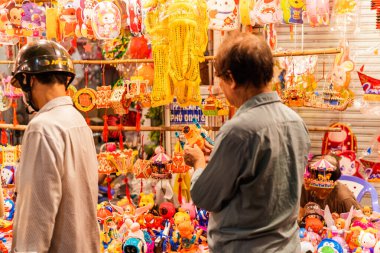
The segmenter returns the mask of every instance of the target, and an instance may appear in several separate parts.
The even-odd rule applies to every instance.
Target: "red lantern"
[[[148,45],[148,40],[143,36],[139,37],[132,37],[130,42],[129,45],[129,54],[131,58],[136,59],[145,59],[150,57],[151,53],[151,49]]]

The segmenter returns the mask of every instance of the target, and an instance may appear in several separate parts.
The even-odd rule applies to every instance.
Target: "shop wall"
[[[376,49],[380,49],[380,30],[376,30],[376,12],[370,9],[370,1],[360,1],[357,23],[347,26],[345,37],[344,31],[334,30],[331,26],[327,27],[319,27],[313,28],[306,24],[304,25],[303,46],[304,49],[325,48],[334,48],[339,46],[340,40],[346,37],[350,44],[350,55],[355,64],[355,69],[351,74],[351,82],[350,87],[355,93],[357,101],[361,99],[363,95],[363,91],[356,71],[365,63],[365,73],[373,77],[380,79],[380,55],[375,54]],[[307,125],[325,127],[335,122],[343,122],[349,124],[357,137],[358,143],[358,156],[368,148],[375,133],[380,130],[380,116],[364,114],[360,111],[359,106],[354,106],[343,112],[325,110],[310,108],[292,108],[301,115]],[[278,38],[278,47],[290,50],[302,50],[302,25],[295,26],[294,40],[291,39],[288,25],[281,25],[276,27]],[[316,71],[316,80],[320,80],[323,76],[323,61],[325,61],[325,77],[333,67],[334,55],[319,55],[318,64]],[[323,132],[310,132],[310,136],[312,143],[312,152],[316,154],[320,153],[323,135]],[[321,80],[318,84],[317,90],[322,91],[325,82]]]

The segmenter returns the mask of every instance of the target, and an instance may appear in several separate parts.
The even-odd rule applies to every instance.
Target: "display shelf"
[[[139,131],[182,131],[183,127],[184,126],[154,126],[156,127],[148,126],[141,126]],[[23,131],[26,129],[27,125],[22,125],[4,124],[0,124],[0,129],[4,129],[17,130]],[[324,127],[317,127],[311,126],[307,128],[310,131],[323,131],[336,132],[340,132],[341,130],[340,128]],[[89,126],[92,131],[97,132],[103,131],[104,126],[93,126],[91,125]],[[136,127],[124,126],[122,128],[123,131],[137,131]],[[202,126],[206,130],[217,131],[221,128],[219,127]],[[119,130],[119,126],[108,126],[108,130],[111,131],[115,131]]]
[[[294,56],[311,55],[320,55],[337,54],[341,52],[341,48],[325,48],[323,49],[316,49],[302,50],[288,51],[274,52],[273,55],[275,57]],[[121,60],[73,60],[74,65],[75,64],[99,64],[103,65],[112,64],[137,63],[153,63],[153,59],[123,59]],[[14,60],[2,60],[1,59],[0,64],[14,64]],[[208,61],[213,61],[215,58],[215,56],[205,56],[205,60]]]

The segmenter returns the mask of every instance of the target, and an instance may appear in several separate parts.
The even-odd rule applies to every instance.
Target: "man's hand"
[[[200,168],[205,168],[206,164],[205,156],[202,150],[196,144],[192,147],[188,145],[185,145],[184,152],[184,158],[186,165],[194,167],[195,169]]]
[[[205,160],[207,164],[209,161],[210,155],[214,147],[214,146],[209,143],[206,141],[205,140],[204,146],[202,150],[205,156]]]

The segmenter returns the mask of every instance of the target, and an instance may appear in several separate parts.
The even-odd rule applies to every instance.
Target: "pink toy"
[[[195,205],[191,202],[185,203],[187,202],[183,203],[182,203],[180,208],[185,212],[189,214],[192,221],[193,220],[196,218],[196,212]]]

